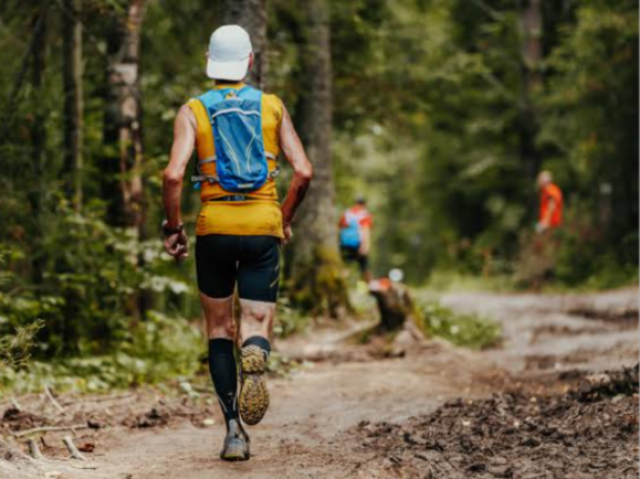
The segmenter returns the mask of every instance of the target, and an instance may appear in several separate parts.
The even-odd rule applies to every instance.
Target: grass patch
[[[442,306],[438,301],[429,301],[421,304],[422,322],[421,327],[428,335],[442,338],[455,345],[479,350],[488,348],[498,345],[502,338],[502,331],[500,326],[496,321],[473,314],[466,314],[458,313],[449,308]]]

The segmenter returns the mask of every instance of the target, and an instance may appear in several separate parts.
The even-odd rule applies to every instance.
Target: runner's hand
[[[548,229],[547,225],[541,222],[538,222],[536,225],[535,229],[536,233],[540,234],[544,232],[544,231]]]
[[[181,232],[165,237],[164,241],[164,245],[166,252],[170,255],[175,258],[176,261],[180,261],[188,256],[188,238],[185,232],[181,230]]]
[[[291,240],[293,236],[291,225],[285,224],[283,228],[284,236],[283,242],[284,244],[288,244]]]

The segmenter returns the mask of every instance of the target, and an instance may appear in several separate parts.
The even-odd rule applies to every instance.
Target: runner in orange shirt
[[[372,217],[366,207],[366,201],[363,197],[359,196],[356,200],[354,205],[346,210],[340,220],[340,244],[342,253],[345,260],[357,262],[360,268],[363,281],[369,283],[372,278],[368,263],[368,258],[371,242],[371,230],[373,223]]]
[[[553,183],[552,173],[545,170],[538,175],[537,183],[540,193],[540,208],[539,219],[536,228],[536,233],[542,233],[546,231],[560,227],[562,224],[563,197],[562,192],[558,186]]]

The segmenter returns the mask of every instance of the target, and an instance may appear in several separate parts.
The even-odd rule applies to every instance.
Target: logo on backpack
[[[211,122],[215,146],[215,157],[200,160],[198,166],[198,175],[191,179],[198,183],[205,181],[212,183],[219,183],[222,188],[232,193],[249,193],[258,190],[271,177],[276,177],[269,174],[262,132],[262,92],[249,86],[245,86],[239,90],[231,89],[212,90],[198,97],[207,111]],[[216,168],[216,176],[206,176],[201,174],[200,165],[215,162]]]

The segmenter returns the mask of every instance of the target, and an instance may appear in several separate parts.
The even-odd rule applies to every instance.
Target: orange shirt
[[[551,183],[544,187],[540,191],[540,210],[539,221],[542,222],[546,221],[550,206],[551,201],[555,201],[555,208],[550,217],[546,226],[553,228],[561,226],[562,222],[563,198],[562,192],[557,185]]]
[[[373,224],[372,216],[364,205],[356,204],[350,208],[345,211],[340,220],[339,226],[343,228],[348,226],[347,216],[352,216],[356,218],[360,227],[366,227],[371,228]]]

